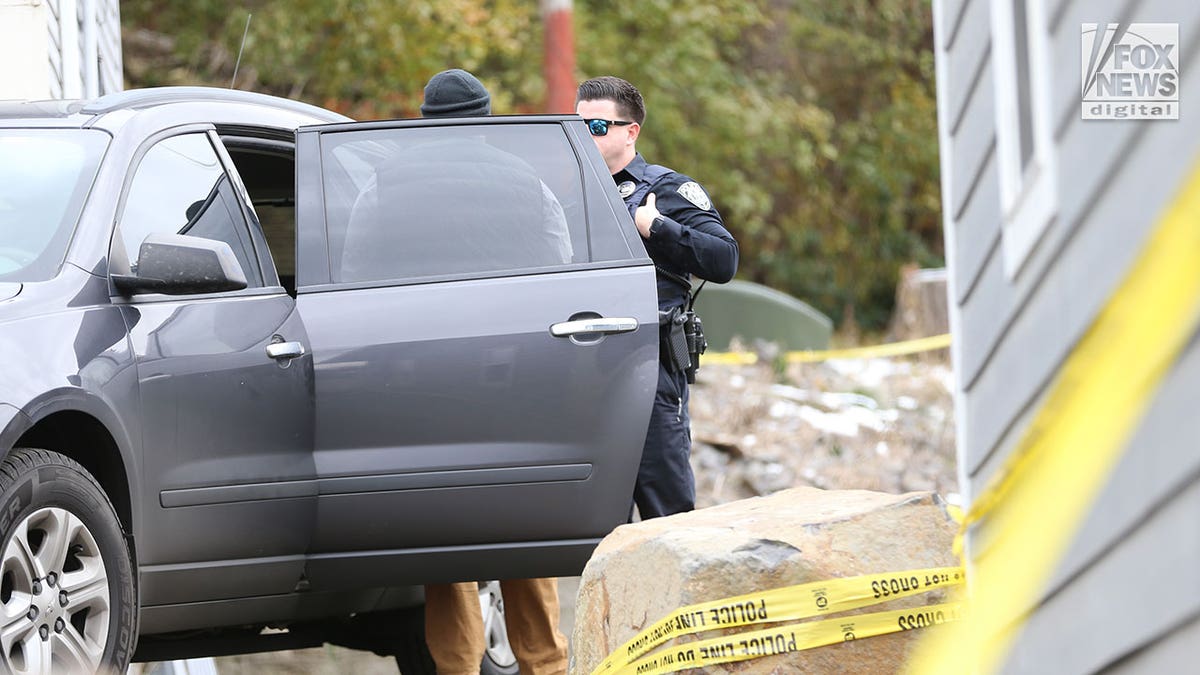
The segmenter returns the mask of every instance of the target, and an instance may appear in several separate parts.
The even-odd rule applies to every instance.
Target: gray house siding
[[[1003,245],[990,0],[933,1],[939,78],[939,124],[943,153],[945,222],[960,420],[959,463],[968,498],[979,493],[1013,449],[1062,364],[1123,278],[1151,231],[1200,157],[1200,3],[1193,0],[1044,0],[1047,58],[1030,66],[1050,72],[1048,107],[1057,180],[1054,216],[1015,275],[1006,274]],[[1121,672],[1153,672],[1151,664],[1174,663],[1172,654],[1200,657],[1200,642],[1186,643],[1200,615],[1200,445],[1200,415],[1194,411],[1200,388],[1200,349],[1194,340],[1162,387],[1058,569],[1042,601],[1018,639],[1005,669],[1009,672],[1092,672],[1109,666]],[[1178,22],[1181,112],[1179,121],[1084,121],[1080,115],[1080,29],[1083,22]]]
[[[1013,655],[1015,662],[1027,662],[1019,671],[1056,673],[1093,672],[1147,645],[1153,645],[1180,626],[1194,620],[1200,609],[1200,463],[1200,420],[1195,412],[1195,395],[1200,376],[1200,349],[1192,347],[1159,391],[1156,400],[1114,472],[1112,480],[1098,499],[1052,580],[1045,601],[1026,626]]]
[[[1008,661],[1007,672],[1046,673],[1094,673],[1145,647],[1152,650],[1161,637],[1194,619],[1197,606],[1196,560],[1200,560],[1199,538],[1180,537],[1180,533],[1196,526],[1196,514],[1200,512],[1200,483],[1193,482],[1189,489],[1165,505],[1120,543],[1098,558],[1040,606],[1025,625]],[[1161,673],[1178,673],[1181,662]],[[1195,662],[1195,651],[1186,662]]]
[[[1116,664],[1107,671],[1111,675],[1133,675],[1145,673],[1170,673],[1172,668],[1177,668],[1179,664],[1194,661],[1196,645],[1200,642],[1200,618],[1193,618],[1191,622],[1165,636],[1150,649],[1146,649],[1132,654]]]

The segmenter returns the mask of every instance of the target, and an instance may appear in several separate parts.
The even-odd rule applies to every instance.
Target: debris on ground
[[[691,391],[692,463],[697,477],[697,508],[804,486],[832,489],[862,489],[898,493],[921,490],[935,491],[953,504],[959,501],[955,454],[955,432],[952,370],[943,355],[926,355],[905,358],[840,360],[779,366],[761,358],[757,365],[707,365],[703,363]]]

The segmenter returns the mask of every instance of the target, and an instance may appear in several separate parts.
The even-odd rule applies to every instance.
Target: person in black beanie
[[[568,663],[566,637],[558,630],[559,608],[556,578],[501,580],[500,585],[504,601],[507,632],[522,675],[565,675]],[[445,584],[427,584],[425,612],[426,643],[440,675],[476,675],[487,647],[477,582]],[[473,74],[461,69],[450,69],[435,74],[424,88],[424,101],[420,107],[423,118],[485,116],[491,114],[490,92]]]
[[[451,263],[476,269],[483,264],[495,270],[520,266],[550,266],[571,263],[575,254],[563,206],[532,165],[519,156],[484,141],[477,127],[428,128],[413,136],[422,140],[406,148],[404,152],[379,162],[354,201],[342,246],[340,272],[342,281],[362,281],[384,278],[394,273],[397,249],[406,252],[405,269],[411,274],[446,274],[463,269],[446,269],[446,252],[438,247],[452,247]],[[435,185],[473,196],[471,203],[485,199],[492,215],[486,227],[451,206],[438,212],[443,238],[413,237],[404,227],[389,227],[386,235],[375,231],[384,211],[402,209],[407,202],[424,199],[423,186]],[[425,99],[420,108],[425,118],[469,118],[490,115],[490,93],[475,76],[458,68],[437,73],[425,87]]]
[[[484,85],[472,74],[462,69],[450,69],[435,74],[424,87],[424,101],[420,108],[423,117],[432,118],[467,116],[485,116],[491,114],[491,105],[490,94]]]

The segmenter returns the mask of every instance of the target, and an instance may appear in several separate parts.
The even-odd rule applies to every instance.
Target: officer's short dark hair
[[[646,116],[646,111],[643,97],[637,88],[626,80],[612,76],[602,76],[587,80],[580,84],[577,91],[576,104],[582,101],[605,100],[613,101],[616,105],[618,114],[639,124],[643,124]]]

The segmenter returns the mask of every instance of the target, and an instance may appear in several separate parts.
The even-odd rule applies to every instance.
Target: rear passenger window
[[[146,236],[153,233],[178,234],[225,242],[229,245],[244,271],[249,287],[263,287],[263,279],[246,223],[237,206],[230,181],[206,135],[199,133],[170,137],[154,145],[141,159],[130,187],[113,246],[112,265],[117,272],[136,271],[140,246]]]
[[[548,268],[590,261],[580,175],[573,151],[560,125],[492,125],[357,131],[321,136],[331,273],[334,282],[363,282],[449,275],[487,274]]]

